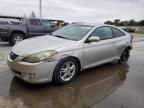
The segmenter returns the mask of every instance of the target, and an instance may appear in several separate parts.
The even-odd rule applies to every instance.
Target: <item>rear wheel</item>
[[[126,49],[126,51],[125,49],[121,55],[120,60],[118,62],[119,64],[126,63],[128,60],[130,56],[130,50]]]
[[[14,33],[11,38],[10,41],[10,43],[12,46],[21,41],[24,40],[24,35],[20,33]]]
[[[57,84],[62,85],[70,83],[75,77],[77,74],[79,70],[78,64],[76,60],[73,58],[67,58],[62,60],[61,60],[56,67],[54,73],[53,77],[53,81]]]

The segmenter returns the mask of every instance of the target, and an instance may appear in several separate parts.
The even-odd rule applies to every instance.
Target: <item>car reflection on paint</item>
[[[123,85],[124,81],[126,80],[126,76],[129,68],[129,66],[125,64],[121,65],[114,65],[108,64],[103,66],[87,70],[82,73],[79,73],[82,75],[70,84],[63,86],[55,86],[50,84],[49,86],[45,85],[30,85],[16,78],[14,78],[11,84],[10,91],[10,96],[13,98],[18,98],[22,99],[23,103],[30,108],[73,108],[77,107],[78,108],[91,107],[97,104],[104,99],[110,95]]]

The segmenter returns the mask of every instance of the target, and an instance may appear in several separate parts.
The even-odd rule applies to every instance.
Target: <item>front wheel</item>
[[[10,43],[12,46],[21,41],[24,40],[24,35],[19,33],[14,33],[11,38],[10,41]]]
[[[70,83],[75,77],[77,74],[79,70],[78,67],[79,69],[77,61],[73,58],[67,58],[62,60],[61,60],[56,67],[54,72],[53,79],[53,80],[56,84],[63,85]]]

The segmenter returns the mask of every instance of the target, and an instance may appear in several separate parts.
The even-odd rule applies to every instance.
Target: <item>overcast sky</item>
[[[144,0],[43,0],[43,17],[46,18],[62,19],[63,20],[70,21],[89,22],[102,23],[107,20],[112,20],[118,18],[122,20],[127,20],[131,19],[140,20],[144,19]],[[25,13],[28,17],[33,10],[35,12],[37,17],[39,16],[39,0],[0,0],[0,15],[5,15],[24,16]]]

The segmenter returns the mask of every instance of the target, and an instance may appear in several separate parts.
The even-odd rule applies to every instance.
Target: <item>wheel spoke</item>
[[[62,68],[61,71],[62,72],[66,72],[67,69],[66,68]]]
[[[75,65],[72,65],[70,68],[70,70],[75,70]]]
[[[67,75],[69,79],[73,76],[69,73],[68,75]]]
[[[69,75],[65,74],[62,76],[62,79],[67,79],[65,78]]]

